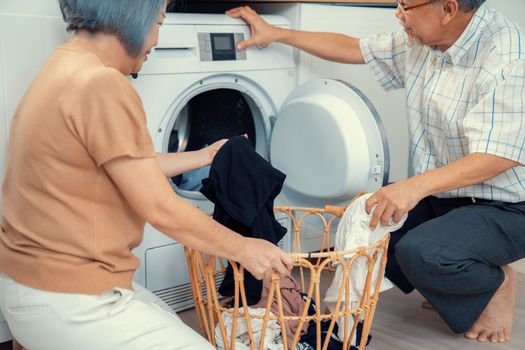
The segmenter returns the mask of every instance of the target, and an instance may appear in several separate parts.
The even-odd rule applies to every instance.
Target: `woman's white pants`
[[[91,295],[48,292],[34,289],[18,283],[0,273],[0,304],[2,312],[14,337],[28,350],[105,350],[190,349],[194,350],[207,349],[214,349],[204,338],[186,325],[182,321],[162,300],[149,291],[137,284],[133,285],[134,290],[116,288],[101,295]]]

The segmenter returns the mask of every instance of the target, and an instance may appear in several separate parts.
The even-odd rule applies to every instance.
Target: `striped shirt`
[[[372,69],[384,89],[405,88],[410,140],[410,156],[414,174],[419,174],[449,164],[475,152],[491,154],[525,164],[525,43],[522,31],[515,23],[494,10],[481,5],[456,43],[445,52],[418,44],[408,45],[406,35],[403,30],[362,39],[360,44],[363,56]],[[518,166],[482,183],[437,194],[442,198],[471,197],[509,202],[525,201],[525,166]]]

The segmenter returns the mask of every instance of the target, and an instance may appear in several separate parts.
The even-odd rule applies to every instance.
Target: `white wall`
[[[525,0],[487,0],[486,2],[487,6],[494,8],[500,11],[507,16],[515,20],[525,31]]]
[[[22,14],[27,15],[50,16],[55,16],[60,14],[58,3],[59,0],[0,0],[0,14]]]
[[[487,5],[496,9],[500,11],[507,16],[511,18],[519,24],[521,28],[525,30],[525,0],[487,0]],[[511,265],[519,272],[525,273],[525,258]],[[525,233],[525,227],[524,230]]]
[[[54,50],[58,46],[67,39],[68,35],[58,7],[58,0],[0,0],[0,183],[2,183],[5,169],[7,146],[7,138],[11,119],[20,100],[34,77],[38,72],[45,61]],[[3,203],[0,195],[0,209]]]

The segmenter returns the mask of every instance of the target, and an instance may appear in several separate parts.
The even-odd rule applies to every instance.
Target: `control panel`
[[[199,48],[201,61],[225,61],[246,60],[246,50],[239,51],[235,48],[239,42],[244,40],[244,33],[203,33],[198,33]]]

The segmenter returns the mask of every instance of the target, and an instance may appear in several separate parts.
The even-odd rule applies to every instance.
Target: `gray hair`
[[[462,11],[467,12],[473,11],[478,9],[486,0],[457,0],[459,7]],[[432,2],[436,2],[440,0],[435,0]]]
[[[161,11],[161,7],[165,4],[166,0],[59,0],[60,7],[64,20],[67,24],[67,31],[75,31],[79,29],[83,29],[93,33],[101,32],[110,33],[117,35],[131,57],[135,57],[139,55],[144,46],[148,33]]]

